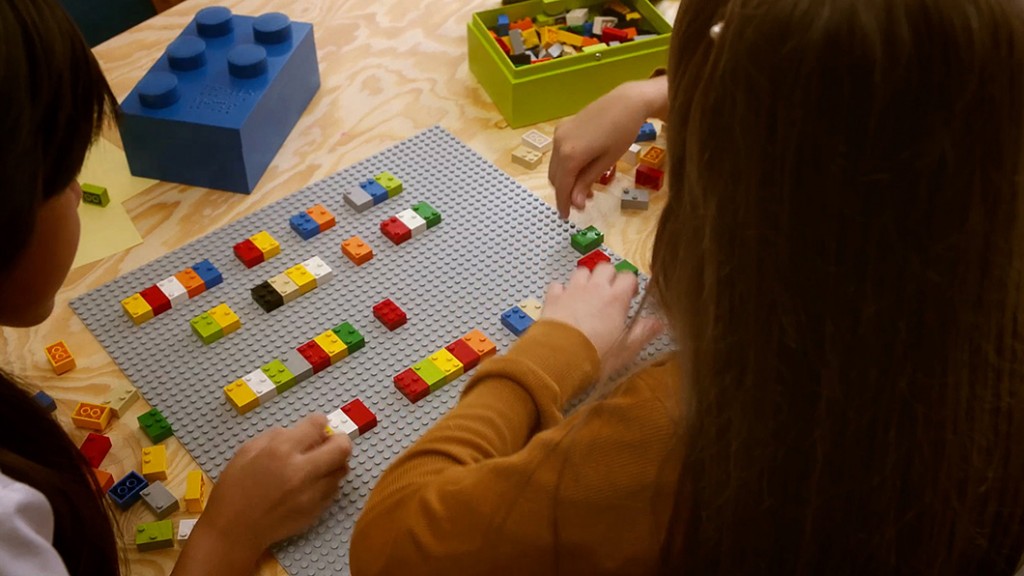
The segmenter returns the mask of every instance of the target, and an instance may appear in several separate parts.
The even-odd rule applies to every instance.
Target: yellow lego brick
[[[193,470],[188,473],[187,478],[185,496],[186,511],[193,513],[198,513],[203,512],[205,495],[205,479],[201,471],[197,470]]]
[[[547,47],[559,42],[559,29],[556,27],[543,27],[540,32],[543,44]]]
[[[288,303],[296,299],[301,293],[297,284],[285,273],[282,273],[269,279],[271,285],[282,297],[284,302]]]
[[[145,479],[150,482],[167,479],[167,458],[165,445],[157,445],[148,447],[142,449],[142,474]]]
[[[328,330],[314,338],[314,341],[327,353],[330,358],[332,365],[344,358],[348,355],[347,345],[332,331]]]
[[[262,231],[248,238],[262,251],[265,261],[270,259],[275,256],[279,255],[281,251],[280,244],[266,231]]]
[[[652,145],[642,152],[638,158],[638,162],[643,165],[658,169],[661,169],[664,164],[666,156],[666,150],[656,145]]]
[[[240,379],[224,387],[225,396],[232,405],[240,414],[244,414],[252,410],[259,404],[257,395],[244,380]]]
[[[136,293],[131,296],[121,301],[121,305],[126,313],[136,325],[140,325],[154,317],[153,311],[151,307],[139,293]]]
[[[534,299],[527,299],[518,304],[519,308],[535,321],[540,321],[541,313],[543,307],[542,303]]]
[[[242,324],[239,317],[235,313],[226,303],[222,303],[207,312],[222,329],[225,336],[241,328]]]
[[[535,28],[532,27],[522,32],[524,44],[525,49],[530,49],[539,45],[540,43],[540,38],[538,32]]]
[[[298,286],[300,294],[306,294],[317,287],[315,276],[304,266],[300,263],[286,270],[285,274]]]
[[[464,370],[463,364],[458,360],[447,350],[443,348],[436,352],[429,357],[430,361],[434,363],[444,374],[444,383],[448,384],[463,374]]]
[[[79,427],[98,431],[102,432],[108,425],[112,415],[112,411],[109,407],[85,402],[79,402],[76,406],[72,415],[72,422]]]
[[[582,47],[583,37],[573,33],[563,30],[558,30],[557,35],[558,41],[578,48]]]
[[[626,14],[625,18],[627,22],[639,22],[642,18],[641,14],[635,11],[631,11]]]
[[[45,353],[52,368],[57,375],[63,374],[75,368],[76,364],[75,360],[65,342],[62,340],[46,346]]]

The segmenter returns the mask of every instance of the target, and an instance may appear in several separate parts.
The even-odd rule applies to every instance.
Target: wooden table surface
[[[51,394],[58,402],[57,416],[77,444],[88,432],[73,426],[69,416],[77,401],[101,401],[115,385],[129,382],[69,307],[68,301],[187,243],[438,123],[553,206],[553,190],[546,179],[548,154],[539,169],[527,170],[511,163],[510,153],[527,129],[510,129],[470,72],[466,58],[466,24],[474,12],[494,7],[497,0],[447,2],[323,0],[220,0],[238,14],[254,15],[280,10],[296,21],[313,22],[323,85],[252,194],[247,196],[161,182],[125,203],[145,242],[134,248],[72,271],[58,296],[54,313],[43,325],[30,329],[3,329],[0,335],[5,369]],[[120,101],[200,8],[219,3],[212,0],[189,0],[97,47],[95,53]],[[616,186],[598,187],[594,200],[584,213],[573,213],[575,223],[598,226],[606,235],[606,245],[646,271],[657,221],[665,193],[653,194],[651,211],[620,213]],[[136,417],[150,408],[143,398],[106,430],[114,445],[101,467],[118,478],[140,466],[141,449],[151,444],[136,424]],[[155,520],[151,512],[141,504],[115,516],[135,575],[169,574],[180,548],[139,554],[134,547],[134,525]],[[176,439],[167,440],[170,478],[164,484],[181,499],[187,472],[198,467]],[[63,338],[78,361],[76,370],[56,377],[47,363],[43,346]],[[259,574],[285,574],[282,568],[268,555],[261,564]],[[671,0],[660,6],[670,17],[675,12],[676,2]],[[551,135],[556,121],[532,127]],[[174,521],[195,516],[180,511],[171,517]],[[625,184],[629,179],[621,175],[615,184]]]

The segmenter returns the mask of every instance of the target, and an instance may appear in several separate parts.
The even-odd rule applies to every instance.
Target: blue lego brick
[[[221,6],[201,9],[123,101],[120,132],[132,174],[186,184],[250,194],[320,86],[320,80],[312,25],[292,21],[278,12],[255,17],[235,15]]]
[[[519,336],[527,330],[533,323],[533,319],[517,306],[512,307],[501,315],[501,323],[516,336]]]
[[[53,413],[56,409],[56,405],[54,399],[44,392],[39,390],[32,398],[42,407],[49,412]]]
[[[589,37],[593,37],[593,21],[586,21],[582,26],[582,31],[584,36]]]
[[[645,122],[642,126],[634,142],[643,142],[656,140],[657,136],[656,130],[653,124],[649,122]]]
[[[320,231],[319,225],[308,213],[302,212],[292,216],[289,220],[289,225],[302,239],[308,240],[316,236]]]
[[[223,283],[223,277],[219,270],[207,259],[197,263],[192,266],[193,271],[202,279],[207,290]]]
[[[140,499],[143,491],[148,487],[148,482],[140,475],[136,471],[131,471],[111,487],[108,493],[109,498],[122,510],[126,510]]]
[[[385,201],[390,197],[387,191],[380,183],[373,179],[369,179],[358,184],[373,200],[374,206]]]
[[[507,14],[499,14],[497,19],[496,32],[498,36],[504,37],[509,35],[510,20]]]

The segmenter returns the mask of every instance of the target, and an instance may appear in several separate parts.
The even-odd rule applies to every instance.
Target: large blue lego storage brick
[[[254,17],[234,15],[225,7],[209,7],[199,11],[191,22],[122,102],[121,136],[131,171],[136,176],[250,194],[318,89],[320,82],[312,24],[293,22],[280,12]]]

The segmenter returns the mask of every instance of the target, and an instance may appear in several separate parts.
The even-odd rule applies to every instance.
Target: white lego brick
[[[257,396],[259,404],[261,405],[273,398],[278,394],[274,384],[262,370],[258,369],[243,377],[243,381],[250,387]]]
[[[622,156],[621,160],[631,166],[636,166],[638,162],[639,155],[642,149],[639,144],[633,143],[629,148],[627,152]]]
[[[561,43],[555,43],[545,49],[549,56],[553,58],[559,58],[563,53],[563,47]]]
[[[534,150],[527,148],[524,146],[520,146],[512,152],[512,162],[525,168],[534,169],[538,167],[541,163],[543,154]]]
[[[340,408],[335,411],[327,415],[328,421],[328,427],[333,433],[346,434],[350,439],[355,440],[359,435],[358,427]]]
[[[600,36],[605,27],[613,27],[617,25],[617,18],[613,17],[599,16],[593,19],[592,30],[593,36]]]
[[[569,26],[582,26],[587,22],[589,15],[589,10],[585,8],[577,8],[569,11],[566,15],[566,24]]]
[[[181,519],[179,523],[177,535],[177,539],[180,541],[188,539],[195,525],[198,521],[198,519]]]
[[[412,209],[407,209],[396,214],[396,217],[410,229],[412,237],[415,237],[421,234],[427,230],[427,222]]]
[[[553,142],[551,138],[536,130],[531,130],[522,135],[522,145],[538,152],[544,153],[551,150]]]
[[[156,286],[166,295],[170,302],[172,308],[182,305],[188,301],[189,297],[186,289],[176,277],[172,276],[157,283]]]
[[[540,320],[543,304],[539,301],[533,298],[524,300],[518,304],[518,307],[532,319],[536,322]]]
[[[633,38],[634,43],[635,42],[644,40],[653,39],[658,37],[658,35],[654,34],[646,34],[642,35],[638,35]]]
[[[315,278],[317,287],[323,286],[333,280],[334,276],[333,270],[317,255],[301,263]]]

